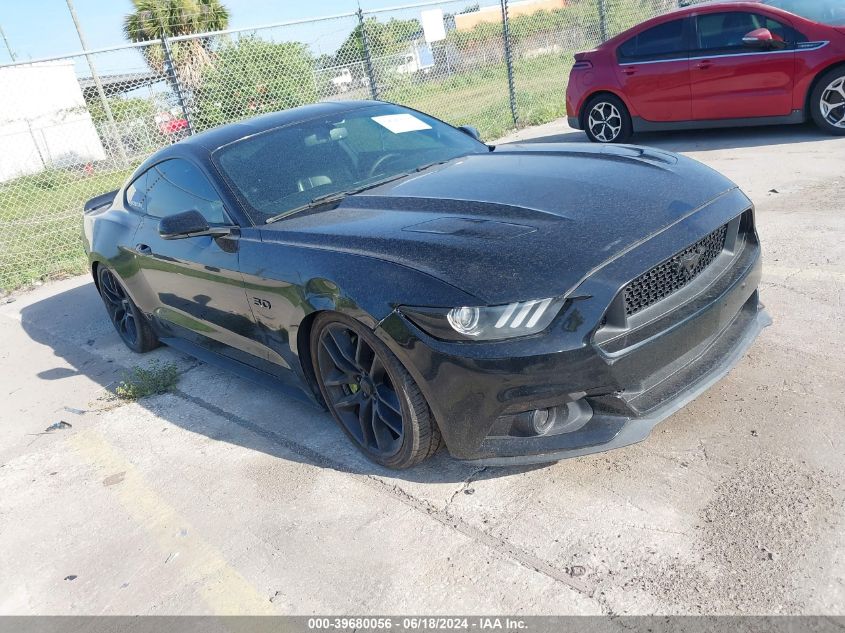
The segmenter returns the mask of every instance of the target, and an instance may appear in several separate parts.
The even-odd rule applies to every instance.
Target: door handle
[[[151,247],[145,244],[141,243],[140,243],[136,245],[136,249],[140,254],[147,255],[151,255],[152,251]]]
[[[704,70],[708,69],[712,66],[712,62],[709,60],[701,60],[696,66],[697,69]]]
[[[624,67],[622,70],[623,73],[629,76],[633,75],[637,72],[635,67]]]

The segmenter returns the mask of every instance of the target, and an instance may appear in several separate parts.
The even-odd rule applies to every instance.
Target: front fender
[[[268,347],[288,360],[297,360],[289,363],[291,367],[302,367],[301,358],[307,351],[300,348],[309,340],[299,330],[303,327],[309,327],[313,313],[323,311],[335,311],[354,318],[373,330],[399,305],[474,305],[480,303],[478,299],[436,278],[409,267],[367,256],[316,248],[270,242],[249,241],[242,243],[240,264],[248,296],[266,299],[269,308],[253,304],[253,312]]]

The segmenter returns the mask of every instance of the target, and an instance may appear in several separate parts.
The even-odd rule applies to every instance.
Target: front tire
[[[97,270],[98,289],[110,319],[118,334],[129,349],[137,353],[144,353],[158,347],[160,343],[147,320],[129,296],[116,274],[105,266],[101,264]]]
[[[845,135],[845,68],[841,67],[832,69],[820,77],[810,97],[811,116],[818,127],[830,134],[840,136]]]
[[[598,143],[624,143],[629,139],[632,133],[632,125],[629,113],[624,103],[618,97],[608,94],[600,94],[590,99],[585,106],[583,118],[583,128],[591,141]]]
[[[367,457],[377,463],[392,469],[408,468],[432,456],[441,446],[441,434],[424,397],[412,377],[392,353],[370,330],[354,319],[335,313],[326,313],[317,317],[312,330],[310,351],[314,370],[321,393],[337,423]]]

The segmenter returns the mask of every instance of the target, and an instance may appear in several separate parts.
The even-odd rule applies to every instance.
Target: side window
[[[618,58],[620,62],[648,61],[665,59],[684,58],[687,54],[687,47],[685,39],[685,26],[686,19],[678,19],[658,25],[640,33],[623,43],[617,51]]]
[[[171,159],[157,165],[149,170],[147,179],[146,214],[160,218],[190,210],[198,210],[210,224],[222,224],[228,221],[222,204],[213,188],[204,175],[189,162],[179,159]]]
[[[727,54],[743,51],[749,52],[748,48],[742,41],[744,36],[751,31],[761,28],[768,28],[775,40],[783,43],[788,47],[794,46],[797,41],[802,41],[806,39],[787,25],[781,23],[767,16],[748,12],[723,12],[696,16],[697,34],[696,50],[714,53],[723,53]]]
[[[142,174],[129,185],[126,190],[126,203],[129,208],[140,213],[145,213],[146,188],[147,176],[149,171]]]

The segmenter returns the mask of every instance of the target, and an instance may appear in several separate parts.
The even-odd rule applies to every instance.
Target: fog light
[[[532,430],[535,435],[544,435],[554,426],[557,416],[557,408],[548,408],[544,409],[539,409],[532,411],[530,419]]]
[[[497,419],[499,424],[490,435],[506,435],[520,437],[532,437],[553,435],[578,431],[589,422],[593,414],[592,409],[584,397],[557,406],[527,411],[511,416],[504,416]],[[504,430],[509,427],[509,432]]]

